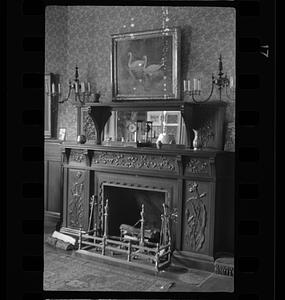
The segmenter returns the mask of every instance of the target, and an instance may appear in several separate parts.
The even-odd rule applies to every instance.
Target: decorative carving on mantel
[[[85,150],[71,149],[70,158],[69,157],[69,162],[76,162],[80,163],[82,162],[86,162],[86,156],[87,154]]]
[[[83,117],[82,124],[82,130],[84,135],[85,135],[87,140],[96,140],[96,131],[94,123],[88,112],[88,110],[86,110],[82,112]]]
[[[196,182],[192,182],[189,186],[189,192],[192,196],[187,199],[186,205],[189,203],[185,213],[186,214],[187,226],[185,238],[187,243],[193,251],[197,251],[201,249],[205,241],[205,231],[207,219],[207,214],[206,207],[203,200],[207,195],[207,193],[201,193],[200,195],[199,189],[198,191],[199,186]]]
[[[95,152],[92,162],[92,165],[101,165],[113,167],[133,168],[138,169],[143,169],[160,170],[165,171],[174,172],[178,173],[178,167],[177,158],[173,157],[161,155],[147,155],[124,153],[119,154],[111,152]]]
[[[186,165],[186,172],[197,174],[209,174],[210,172],[209,160],[207,159],[201,159],[191,158],[187,164]]]
[[[213,120],[207,120],[203,125],[203,126],[198,129],[198,144],[199,144],[201,148],[206,148],[209,146],[210,142],[214,140],[215,138],[215,131],[212,129],[216,128],[214,126]]]
[[[74,228],[78,228],[83,227],[82,216],[83,218],[83,204],[84,182],[84,178],[82,170],[75,173],[74,183],[72,185],[70,189],[72,197],[69,199],[68,204],[68,212],[69,226],[73,227]]]

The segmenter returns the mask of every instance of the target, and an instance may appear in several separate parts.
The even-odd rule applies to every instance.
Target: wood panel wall
[[[45,143],[44,168],[45,174],[44,184],[45,186],[44,192],[45,192],[44,198],[45,218],[49,220],[59,221],[62,208],[62,171],[60,143],[56,140],[46,140]]]

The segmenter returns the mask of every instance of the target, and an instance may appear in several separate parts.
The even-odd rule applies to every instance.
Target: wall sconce
[[[89,82],[88,81],[86,85],[84,82],[80,82],[79,79],[78,67],[76,65],[75,74],[75,78],[73,82],[71,81],[69,81],[69,87],[68,94],[66,98],[62,100],[59,100],[59,103],[63,103],[69,100],[72,93],[73,95],[74,93],[74,103],[79,103],[83,105],[84,104],[87,102],[89,102],[89,99],[91,95],[91,87]]]
[[[191,89],[191,84],[190,80],[184,80],[183,85],[184,83],[184,88],[183,90],[185,95],[193,96],[192,97],[193,102],[198,103],[204,103],[208,101],[209,101],[212,96],[214,88],[215,87],[217,87],[219,91],[219,100],[222,101],[222,90],[225,89],[225,93],[227,97],[231,100],[234,100],[234,97],[231,97],[231,92],[234,96],[235,92],[233,81],[233,77],[228,78],[227,76],[228,75],[223,73],[222,55],[220,55],[219,60],[219,69],[218,76],[215,77],[213,73],[212,76],[212,84],[210,94],[206,99],[202,100],[198,100],[194,97],[196,96],[200,96],[201,92],[201,79],[195,79],[194,77],[193,84],[193,89]]]
[[[58,103],[63,103],[71,99],[71,100],[73,104],[77,104],[84,105],[84,104],[92,101],[93,102],[98,102],[100,97],[100,93],[91,94],[91,87],[90,82],[84,83],[86,82],[80,82],[79,79],[78,68],[76,65],[75,73],[75,77],[73,81],[69,81],[68,89],[68,93],[66,97],[62,99],[61,87],[60,83],[54,84],[56,83],[51,83],[51,96],[54,97],[58,96]],[[48,95],[49,91],[48,88],[46,86],[46,92]]]

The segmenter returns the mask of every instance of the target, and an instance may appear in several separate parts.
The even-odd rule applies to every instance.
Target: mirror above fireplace
[[[144,141],[154,145],[160,139],[163,144],[174,144],[185,145],[186,140],[185,131],[185,125],[180,111],[112,111],[112,114],[105,126],[103,145],[122,145],[120,146],[136,144],[136,142]]]

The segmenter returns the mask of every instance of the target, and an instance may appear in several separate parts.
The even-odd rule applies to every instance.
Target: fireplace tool
[[[170,232],[169,219],[170,215],[168,214],[167,213],[166,206],[164,202],[163,205],[163,213],[161,216],[161,228],[160,239],[160,243],[161,245],[165,245],[168,243],[172,244],[171,243],[171,237]]]
[[[92,219],[93,216],[94,206],[96,204],[98,203],[95,203],[95,197],[93,194],[91,197],[90,212],[89,220],[88,225],[88,232],[90,232]],[[95,228],[94,229],[95,231]]]

